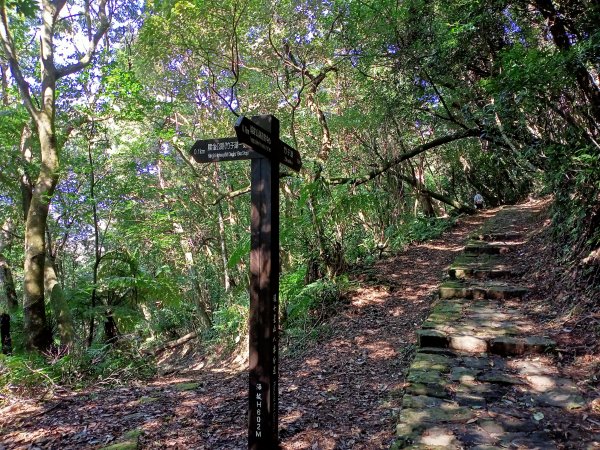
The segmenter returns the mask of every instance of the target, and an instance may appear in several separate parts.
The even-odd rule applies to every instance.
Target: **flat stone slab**
[[[501,442],[501,446],[518,449],[541,450],[553,450],[557,448],[550,438],[548,434],[542,432],[534,433],[528,433],[525,432],[521,433],[507,433],[500,438]]]
[[[449,372],[453,362],[452,358],[442,355],[420,353],[417,353],[410,368],[411,373],[413,370],[420,371],[433,371],[443,373]]]
[[[413,370],[412,367],[407,376],[407,381],[412,383],[431,384],[435,384],[442,383],[443,381],[441,372],[433,370]]]
[[[402,423],[398,424],[396,434],[400,437],[391,445],[390,450],[406,449],[411,450],[431,450],[438,449],[459,450],[463,447],[454,435],[451,425],[435,424],[421,424],[416,426]]]
[[[448,348],[430,347],[420,347],[417,352],[417,354],[431,354],[449,356],[453,357],[457,356],[457,353]]]
[[[457,439],[451,427],[445,427],[437,426],[435,427],[428,428],[422,432],[422,433],[416,441],[416,444],[428,449],[434,448],[455,449],[463,448],[462,447]]]
[[[430,408],[425,410],[421,409],[403,409],[400,414],[400,422],[408,424],[437,423],[463,423],[475,417],[475,412],[469,408],[465,407],[461,407],[455,404],[443,404],[436,408]]]
[[[492,231],[487,232],[483,231],[472,234],[471,237],[473,240],[490,241],[508,241],[515,240],[521,238],[522,234],[517,232],[511,231],[498,232]]]
[[[427,408],[438,407],[449,400],[447,400],[435,397],[431,397],[423,395],[405,395],[402,402],[402,407],[408,409],[425,409]]]
[[[472,382],[476,381],[477,377],[480,372],[480,370],[468,367],[454,367],[450,375],[450,380],[457,382]]]
[[[422,396],[435,397],[439,398],[446,399],[450,398],[450,393],[446,390],[447,386],[447,383],[442,382],[440,383],[433,383],[429,384],[417,383],[412,383],[406,387],[406,393],[410,395],[417,396]]]
[[[539,404],[545,406],[552,406],[561,408],[567,410],[571,410],[583,408],[586,406],[586,402],[584,398],[578,394],[574,394],[562,391],[554,391],[539,395],[535,400]]]
[[[445,282],[440,285],[439,290],[440,298],[445,299],[459,298],[472,299],[496,299],[500,300],[512,298],[520,298],[529,291],[525,288],[519,286],[493,283],[469,284],[463,282],[450,280]]]
[[[508,385],[517,385],[526,383],[518,377],[511,375],[501,371],[490,371],[479,376],[477,380],[484,382],[497,384]]]
[[[516,272],[510,269],[506,269],[499,267],[467,267],[460,265],[449,268],[448,273],[451,279],[480,279],[489,278],[493,279],[498,278],[504,278],[512,276],[516,274]]]
[[[487,405],[487,401],[485,396],[479,394],[459,392],[455,396],[455,401],[461,406],[475,407],[479,408],[483,408]]]
[[[451,278],[466,279],[477,278],[475,279],[488,278],[498,278],[511,276],[517,273],[511,266],[504,264],[496,255],[482,254],[464,254],[457,257],[449,268],[448,272]]]
[[[579,393],[577,386],[571,380],[550,375],[529,375],[525,377],[528,385],[537,393],[534,397],[537,404],[545,406],[552,406],[562,408],[566,410],[570,410],[582,408],[586,406],[586,401]]]

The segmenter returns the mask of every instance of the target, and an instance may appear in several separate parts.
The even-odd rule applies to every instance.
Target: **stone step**
[[[469,334],[458,332],[451,332],[434,329],[433,328],[417,330],[418,346],[422,348],[441,348],[462,353],[477,354],[489,353],[504,356],[517,356],[529,354],[542,354],[553,352],[556,348],[556,343],[552,340],[545,337],[537,336],[529,336],[525,337],[517,336],[504,336],[492,337],[483,335]]]
[[[508,257],[497,256],[514,250],[523,236],[516,232],[512,222],[503,218],[495,223],[495,229],[488,227],[472,235],[463,252],[448,269],[451,280],[442,283],[439,288],[440,300],[434,304],[430,314],[417,332],[418,348],[403,385],[404,395],[396,431],[397,439],[391,448],[426,449],[461,449],[468,448],[482,450],[512,448],[553,449],[558,448],[543,421],[532,415],[533,408],[559,408],[566,412],[587,406],[576,384],[559,376],[550,357],[541,356],[556,350],[556,342],[544,336],[531,336],[537,328],[510,299],[521,298],[528,292],[527,288],[505,282],[483,280],[515,276],[519,274]]]
[[[512,241],[518,239],[522,237],[521,233],[512,231],[496,232],[492,232],[480,231],[471,235],[471,239],[485,241]]]
[[[500,300],[512,298],[520,298],[528,292],[526,288],[519,286],[497,283],[475,283],[471,284],[454,280],[450,280],[441,284],[439,288],[440,298],[445,299],[457,298],[474,299],[496,299]]]
[[[518,272],[496,255],[482,254],[463,254],[458,256],[448,269],[449,274],[451,279],[477,279],[488,278],[493,279],[513,276],[518,275]]]
[[[487,278],[492,279],[505,278],[518,275],[517,271],[501,266],[488,266],[474,267],[469,265],[465,265],[458,263],[460,264],[454,264],[448,269],[448,273],[451,279],[485,279]]]
[[[510,244],[505,242],[493,241],[490,242],[473,240],[467,243],[464,248],[464,252],[467,254],[474,254],[478,255],[485,254],[491,255],[504,254],[510,252],[513,247],[514,249],[514,244]]]

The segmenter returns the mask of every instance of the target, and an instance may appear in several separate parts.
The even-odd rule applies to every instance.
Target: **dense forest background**
[[[129,2],[117,0],[0,0],[0,305],[3,353],[0,380],[40,382],[47,378],[76,383],[117,373],[123,378],[153,371],[147,356],[165,343],[190,335],[231,349],[247,335],[249,227],[249,162],[197,165],[188,152],[196,139],[232,136],[236,115],[273,114],[281,121],[282,139],[300,151],[304,165],[299,174],[284,170],[281,179],[281,321],[283,334],[292,342],[317,334],[321,306],[334,303],[344,289],[349,271],[450,227],[458,214],[472,214],[472,196],[480,191],[489,206],[518,202],[530,195],[552,194],[554,243],[561,270],[594,293],[600,283],[600,85],[600,6],[594,1],[339,0],[271,1],[250,0]]]

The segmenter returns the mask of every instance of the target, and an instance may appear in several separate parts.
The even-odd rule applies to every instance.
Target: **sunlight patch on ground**
[[[463,250],[464,246],[462,245],[455,245],[441,244],[443,245],[429,244],[425,243],[420,245],[420,247],[428,249],[435,250],[451,252],[458,252]]]
[[[355,295],[352,300],[352,305],[359,308],[374,304],[379,304],[383,303],[388,300],[389,296],[388,292],[376,289],[370,288],[364,288],[360,287],[355,291]]]
[[[310,358],[305,361],[307,366],[314,368],[319,367],[322,365],[322,362],[320,358]]]
[[[25,403],[13,403],[0,409],[0,419],[12,413],[18,412],[20,414],[29,416],[37,413],[42,410],[41,406],[35,406],[31,404]]]
[[[301,411],[300,411],[296,409],[288,412],[284,415],[281,418],[281,424],[283,425],[292,423],[301,419],[303,415]]]
[[[146,431],[160,430],[164,425],[164,422],[165,418],[163,416],[163,420],[156,419],[152,419],[148,420],[143,424],[142,428]]]
[[[334,450],[336,447],[336,438],[329,436],[325,436],[323,432],[317,430],[318,424],[314,422],[315,429],[304,431],[301,435],[297,435],[295,439],[289,444],[283,447],[286,450],[304,450],[309,449],[330,450]],[[331,430],[328,434],[334,434]]]
[[[364,345],[364,343],[361,347],[369,351],[367,356],[371,359],[379,360],[384,359],[389,359],[394,357],[398,354],[393,347],[387,342],[383,341],[379,341],[371,343]]]

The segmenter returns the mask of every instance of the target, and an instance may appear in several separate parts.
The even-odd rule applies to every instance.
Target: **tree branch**
[[[25,107],[34,120],[37,120],[40,111],[35,107],[31,96],[29,83],[25,79],[22,73],[16,52],[13,39],[10,31],[5,4],[5,0],[0,0],[0,38],[2,46],[10,67],[12,75],[21,93]]]
[[[361,177],[350,178],[346,177],[337,177],[329,179],[327,182],[332,185],[351,184],[357,186],[365,183],[381,175],[396,165],[421,153],[428,150],[448,143],[467,138],[479,136],[480,131],[476,129],[469,129],[459,132],[438,138],[416,147],[412,150],[402,154],[393,160],[389,161],[367,174]]]
[[[89,2],[86,2],[86,9],[85,13],[86,19],[86,23],[88,27],[88,44],[85,54],[80,58],[78,62],[72,64],[61,68],[56,68],[56,80],[74,73],[88,66],[91,62],[94,54],[100,41],[109,28],[110,22],[112,17],[106,13],[106,8],[107,0],[101,0],[98,6],[98,11],[99,23],[96,32],[92,34],[91,29],[91,20]]]
[[[470,214],[474,213],[475,211],[472,207],[463,204],[446,196],[427,189],[422,186],[419,186],[418,182],[413,178],[400,174],[396,174],[399,178],[412,186],[416,188],[422,193],[451,206],[455,208],[460,212],[464,212]]]

